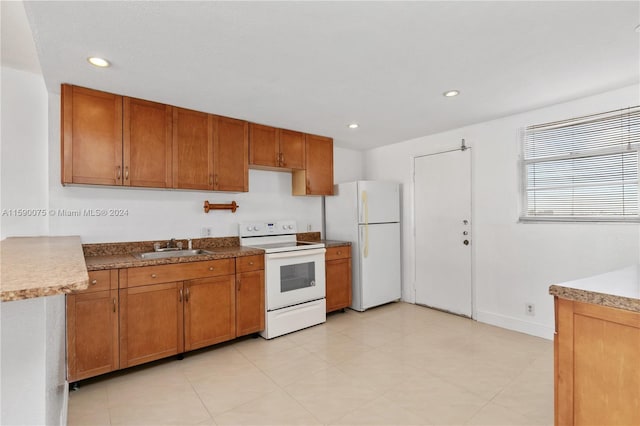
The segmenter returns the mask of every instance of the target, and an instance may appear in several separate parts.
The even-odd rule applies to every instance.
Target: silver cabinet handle
[[[181,288],[179,291],[179,302],[182,302],[183,300],[183,291]]]
[[[152,275],[151,273],[151,278],[157,278],[157,276],[154,272]]]
[[[97,280],[95,279],[94,278],[91,282],[91,285],[95,285],[97,284]]]

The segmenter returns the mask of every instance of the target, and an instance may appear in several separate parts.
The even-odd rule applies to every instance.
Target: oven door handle
[[[326,252],[326,249],[322,248],[320,249],[296,250],[294,251],[275,253],[266,254],[266,259],[278,259],[299,257],[306,256],[311,256],[323,254]]]

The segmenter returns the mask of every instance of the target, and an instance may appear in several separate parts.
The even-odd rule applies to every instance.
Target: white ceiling
[[[58,93],[60,83],[66,82],[257,122],[334,137],[337,146],[364,150],[638,83],[640,73],[640,33],[633,30],[640,22],[639,1],[531,2],[143,2],[29,2],[25,5],[48,90]],[[85,60],[91,54],[106,57],[114,64],[110,69],[94,69]],[[452,88],[462,91],[458,98],[444,98],[441,93]],[[359,130],[347,129],[348,122],[360,122]]]

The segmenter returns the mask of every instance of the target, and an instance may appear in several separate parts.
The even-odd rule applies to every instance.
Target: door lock
[[[468,231],[463,231],[463,235],[466,235],[464,236],[468,235]]]
[[[469,245],[469,240],[464,240],[463,243],[465,246]]]
[[[463,221],[463,225],[468,225],[469,221],[468,223],[468,220],[463,220],[462,223]]]

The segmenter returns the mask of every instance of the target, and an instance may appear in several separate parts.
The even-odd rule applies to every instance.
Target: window
[[[638,172],[638,152],[640,148],[640,105],[619,110],[561,121],[529,126],[524,130],[522,171],[523,177],[523,209],[521,220],[590,221],[639,221]]]

